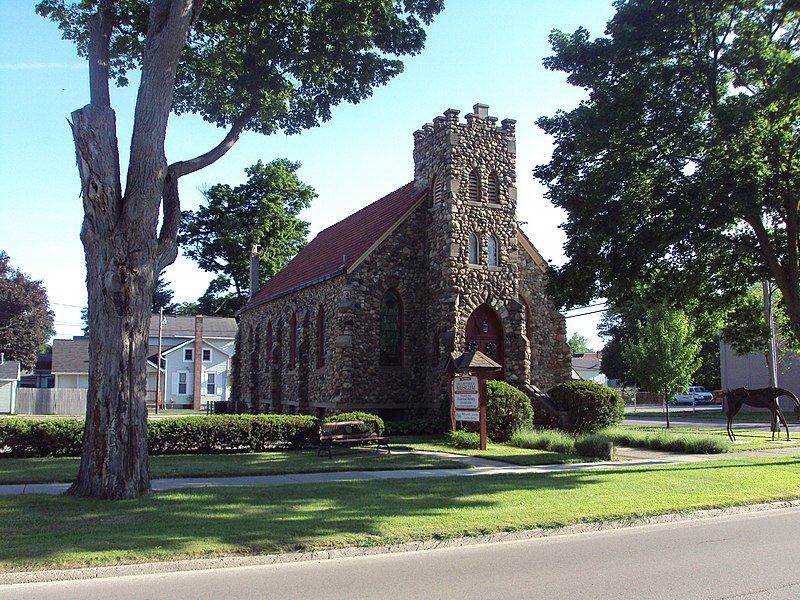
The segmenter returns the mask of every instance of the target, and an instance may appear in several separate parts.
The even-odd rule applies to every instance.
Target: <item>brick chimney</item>
[[[203,338],[203,319],[202,315],[196,315],[195,320],[194,364],[193,383],[193,409],[200,410],[201,401],[202,377],[202,360]]]

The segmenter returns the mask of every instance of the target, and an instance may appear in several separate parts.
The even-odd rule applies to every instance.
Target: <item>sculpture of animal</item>
[[[786,396],[792,399],[795,405],[794,412],[800,418],[800,400],[791,392],[785,389],[776,387],[769,387],[751,390],[744,388],[738,388],[725,392],[723,410],[727,416],[727,433],[732,442],[736,440],[732,430],[732,419],[740,410],[743,405],[761,408],[767,408],[772,414],[772,422],[775,422],[776,416],[779,420],[779,428],[781,422],[786,429],[787,441],[789,440],[789,432],[788,425],[778,403],[777,399],[782,396]],[[772,431],[772,439],[775,440],[775,431]]]

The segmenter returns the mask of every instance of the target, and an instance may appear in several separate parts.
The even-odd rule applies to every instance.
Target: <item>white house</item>
[[[571,359],[572,371],[571,379],[575,380],[584,380],[606,385],[607,381],[606,375],[601,372],[601,352],[583,353],[573,354]]]
[[[148,344],[147,382],[148,402],[154,404],[158,387],[162,407],[182,407],[199,409],[208,402],[228,399],[230,394],[230,361],[234,351],[236,333],[238,328],[235,319],[224,317],[165,316],[161,329],[161,344],[162,348],[161,369],[158,369],[159,315],[152,315]],[[70,340],[53,340],[53,372],[56,389],[88,389],[89,337],[77,337]],[[160,386],[157,386],[157,371],[161,378]]]
[[[15,405],[17,388],[20,377],[20,363],[16,361],[5,360],[3,354],[0,352],[0,413],[11,413],[15,412]]]

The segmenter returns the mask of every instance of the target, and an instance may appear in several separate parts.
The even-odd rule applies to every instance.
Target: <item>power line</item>
[[[605,312],[609,310],[608,308],[604,308],[602,309],[588,312],[579,314],[567,315],[565,315],[565,318],[570,318],[579,317],[600,313]]]
[[[65,307],[76,308],[85,308],[85,305],[78,305],[55,302],[50,301],[51,306],[52,305]]]
[[[607,306],[608,302],[596,302],[598,303],[589,304],[587,305],[566,310],[565,312],[569,312],[581,310],[584,310],[588,308],[591,308],[599,306]]]

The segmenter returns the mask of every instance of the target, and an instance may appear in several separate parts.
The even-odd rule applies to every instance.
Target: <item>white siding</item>
[[[14,399],[17,381],[0,381],[0,413],[10,413],[14,412]]]

